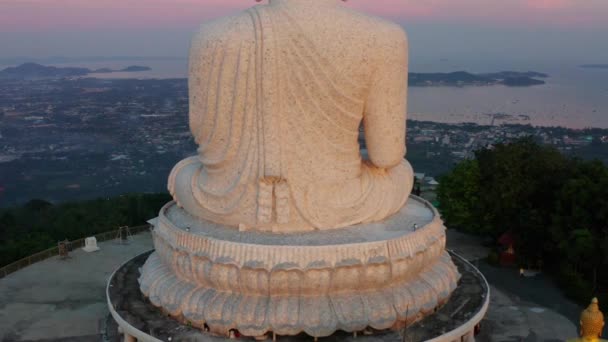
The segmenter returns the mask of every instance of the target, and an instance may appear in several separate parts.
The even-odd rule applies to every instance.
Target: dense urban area
[[[149,80],[107,80],[91,78],[20,81],[0,81],[0,200],[0,208],[23,203],[33,198],[40,198],[53,202],[111,196],[128,192],[163,192],[166,188],[166,178],[172,166],[182,158],[195,153],[196,149],[188,128],[187,112],[188,104],[187,83],[185,79]],[[407,139],[408,151],[407,156],[417,172],[436,177],[448,171],[459,161],[472,157],[475,150],[526,136],[533,136],[538,142],[554,146],[564,153],[585,158],[608,158],[608,129],[575,130],[564,128],[500,124],[505,114],[493,114],[496,120],[494,125],[484,126],[471,123],[461,124],[409,121]]]
[[[418,174],[413,193],[421,195],[438,207],[447,227],[476,236],[480,239],[475,248],[488,248],[487,258],[476,261],[493,286],[541,305],[550,306],[576,324],[580,308],[576,305],[586,305],[591,294],[608,303],[608,277],[602,272],[608,259],[608,232],[605,226],[608,216],[608,129],[593,128],[580,130],[557,127],[537,127],[512,123],[516,118],[503,113],[488,113],[490,125],[471,123],[452,124],[409,120],[407,131],[407,157]],[[59,240],[73,240],[115,229],[120,226],[137,226],[154,217],[162,205],[171,199],[166,190],[167,175],[176,162],[197,151],[188,128],[188,97],[186,79],[148,80],[106,80],[90,78],[0,81],[0,242],[0,267],[56,245]],[[542,273],[543,288],[522,289],[520,283],[513,281],[514,267]],[[543,293],[556,284],[562,292]],[[365,148],[364,134],[360,134],[360,145]]]

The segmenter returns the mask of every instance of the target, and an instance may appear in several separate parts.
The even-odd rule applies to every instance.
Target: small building
[[[425,177],[425,173],[414,173],[414,177],[420,182],[422,182],[423,181]]]
[[[426,185],[433,188],[437,187],[439,184],[439,182],[433,177],[425,177],[424,181]]]

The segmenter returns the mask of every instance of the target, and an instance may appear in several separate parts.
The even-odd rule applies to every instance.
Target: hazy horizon
[[[385,17],[401,24],[409,34],[412,61],[420,63],[431,60],[489,61],[578,64],[583,63],[608,63],[608,44],[605,44],[608,31],[608,2],[603,0],[511,0],[460,0],[457,5],[453,0],[431,0],[423,2],[410,0],[349,0],[345,5],[364,12]],[[53,56],[79,57],[86,56],[166,56],[186,58],[191,36],[201,22],[255,5],[254,0],[172,0],[109,0],[102,2],[79,0],[0,0],[0,47],[0,59],[22,56],[33,58],[43,58]]]

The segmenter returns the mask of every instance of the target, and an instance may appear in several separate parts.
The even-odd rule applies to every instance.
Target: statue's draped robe
[[[315,46],[295,20],[279,8],[257,6],[247,11],[249,16],[239,16],[221,29],[204,30],[193,42],[190,59],[190,128],[199,146],[198,155],[182,161],[174,169],[169,178],[169,188],[177,203],[191,214],[215,222],[248,229],[284,232],[336,228],[364,222],[378,221],[396,212],[404,205],[412,186],[412,171],[407,161],[388,169],[380,169],[361,159],[358,142],[359,129],[370,84],[360,84],[349,79],[349,75],[338,72],[339,60],[330,60]]]

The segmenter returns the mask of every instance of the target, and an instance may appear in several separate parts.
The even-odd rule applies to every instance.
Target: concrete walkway
[[[552,342],[563,341],[577,336],[576,326],[569,320],[555,311],[539,306],[534,303],[524,301],[516,296],[501,291],[491,285],[491,297],[490,308],[481,324],[481,333],[477,338],[477,342],[492,342],[496,341],[505,342]]]
[[[61,260],[56,257],[37,263],[0,280],[0,341],[99,341],[108,313],[105,300],[105,286],[107,278],[119,265],[137,255],[152,248],[152,241],[149,233],[141,233],[128,245],[121,245],[114,241],[100,243],[101,251],[88,253],[78,250],[71,252],[71,259]],[[575,310],[572,303],[559,295],[554,285],[548,281],[539,279],[524,279],[525,285],[511,269],[492,268],[480,260],[487,255],[488,249],[481,246],[479,239],[450,230],[448,234],[448,247],[478,265],[491,284],[491,304],[486,318],[482,323],[482,334],[478,337],[478,341],[557,341],[576,336],[576,327],[571,317],[566,318],[563,314],[573,316]]]
[[[520,278],[516,269],[510,268],[493,267],[487,264],[484,260],[490,250],[482,245],[480,238],[448,229],[447,236],[447,247],[469,260],[483,273],[491,287],[491,300],[489,310],[485,318],[482,322],[482,331],[476,340],[481,341],[490,341],[513,342],[522,341],[531,342],[542,341],[546,342],[555,341],[563,341],[577,336],[577,328],[576,323],[582,309],[564,296],[554,283],[542,274],[531,278]]]
[[[100,251],[87,253],[79,249],[72,252],[69,259],[64,260],[54,257],[32,265],[0,280],[0,341],[30,341],[57,339],[72,337],[79,341],[100,341],[99,335],[108,314],[106,306],[105,292],[106,280],[114,270],[124,262],[141,253],[153,248],[150,232],[145,232],[134,236],[130,244],[122,245],[115,241],[109,241],[99,244]]]

